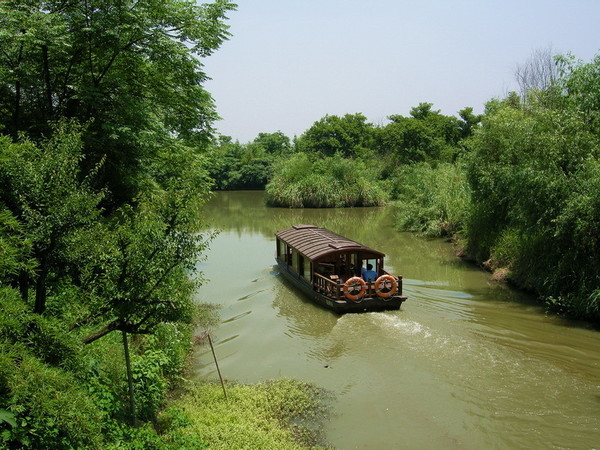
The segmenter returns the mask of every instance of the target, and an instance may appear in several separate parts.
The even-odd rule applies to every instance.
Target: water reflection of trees
[[[264,193],[260,191],[233,191],[231,192],[217,192],[205,207],[205,218],[209,227],[232,231],[239,233],[258,233],[271,237],[279,230],[301,223],[309,223],[328,228],[340,234],[352,231],[353,235],[344,234],[352,239],[360,241],[361,235],[367,235],[369,228],[375,227],[378,229],[382,221],[389,220],[387,208],[349,208],[319,209],[309,208],[299,209],[266,207],[264,201]]]

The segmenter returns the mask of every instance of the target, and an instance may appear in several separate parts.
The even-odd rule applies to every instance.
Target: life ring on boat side
[[[375,288],[376,294],[380,297],[384,298],[388,298],[392,296],[397,292],[398,286],[398,282],[396,278],[388,274],[386,274],[379,277],[375,282]]]
[[[345,297],[349,300],[353,301],[357,301],[361,299],[365,295],[366,289],[366,282],[362,278],[358,277],[351,277],[344,283],[343,288],[343,292]]]

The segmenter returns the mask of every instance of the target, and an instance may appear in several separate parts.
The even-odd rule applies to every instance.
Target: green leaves
[[[354,114],[347,114],[342,117],[331,115],[327,115],[315,123],[297,140],[296,144],[299,150],[316,153],[326,156],[332,156],[338,153],[346,157],[356,156],[360,152],[362,148],[372,148],[373,128],[372,124],[366,122],[366,117],[359,113]]]
[[[0,423],[4,422],[5,423],[6,423],[12,427],[16,427],[17,423],[15,419],[15,415],[11,412],[0,408]]]
[[[473,151],[468,158],[468,175],[473,194],[473,207],[467,227],[471,252],[480,260],[491,258],[490,265],[509,267],[513,281],[543,296],[552,297],[572,315],[598,319],[597,313],[589,314],[593,294],[600,285],[600,235],[598,226],[600,205],[600,172],[598,168],[600,157],[600,138],[594,117],[598,77],[598,57],[591,64],[573,67],[545,93],[528,97],[526,103],[515,104],[511,99],[493,102],[483,121],[483,126],[471,140]]]
[[[113,192],[110,206],[116,206],[132,199],[142,189],[148,175],[142,169],[155,158],[163,145],[182,139],[193,148],[205,146],[212,134],[211,122],[217,118],[211,97],[202,86],[206,78],[199,58],[211,54],[229,35],[225,22],[226,14],[236,7],[233,3],[223,0],[200,6],[188,0],[142,1],[91,0],[86,2],[42,1],[13,2],[0,2],[0,16],[4,17],[0,53],[0,127],[15,139],[20,131],[26,131],[35,139],[50,132],[50,122],[68,117],[89,125],[83,130],[84,154],[88,156],[83,168],[88,171],[105,158],[100,184],[107,185]]]
[[[394,197],[398,199],[395,205],[397,226],[402,230],[422,233],[428,236],[436,236],[453,235],[462,230],[465,224],[467,212],[470,208],[471,194],[463,169],[459,166],[446,163],[440,164],[433,168],[425,163],[403,166],[394,181]]]

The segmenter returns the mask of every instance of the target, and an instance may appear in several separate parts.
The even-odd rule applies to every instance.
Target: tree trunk
[[[138,425],[136,408],[134,396],[133,382],[129,349],[127,334],[125,331],[122,331],[123,344],[125,357],[126,367],[128,383],[129,397],[129,413],[131,422],[130,422],[133,427],[137,427]]]
[[[46,104],[47,114],[46,118],[51,120],[53,117],[53,112],[52,95],[50,73],[49,67],[48,48],[47,44],[42,46],[43,69],[45,85],[46,95]]]

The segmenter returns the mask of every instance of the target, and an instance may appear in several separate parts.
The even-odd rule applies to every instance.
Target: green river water
[[[600,448],[600,333],[583,324],[570,322],[548,315],[531,298],[490,280],[489,274],[454,257],[452,245],[440,240],[429,240],[393,230],[391,208],[310,209],[276,209],[264,207],[263,192],[218,192],[206,207],[206,220],[220,231],[199,268],[207,280],[197,294],[198,301],[221,304],[221,325],[213,331],[221,372],[226,379],[252,383],[284,376],[312,382],[333,392],[332,415],[326,423],[326,440],[337,449],[495,449]],[[386,269],[404,277],[404,292],[408,299],[399,311],[338,316],[311,303],[284,281],[275,264],[275,231],[300,223],[319,225],[386,253]],[[194,356],[195,375],[201,379],[218,379],[210,348],[199,347]]]

